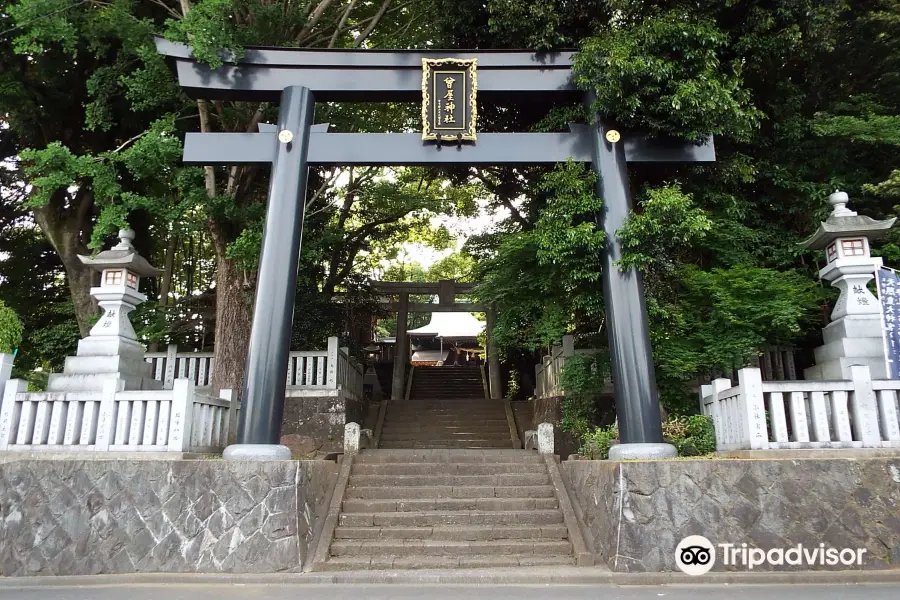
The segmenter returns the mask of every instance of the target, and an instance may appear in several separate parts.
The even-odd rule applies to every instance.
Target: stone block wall
[[[295,458],[317,457],[330,453],[342,451],[344,426],[349,422],[363,423],[365,415],[365,402],[347,397],[339,391],[332,395],[310,396],[288,396],[285,401],[284,416],[282,428],[282,443],[290,448]]]
[[[684,537],[701,534],[715,545],[722,543],[747,544],[761,549],[788,548],[801,544],[807,548],[818,548],[821,542],[832,548],[867,548],[862,566],[757,566],[755,570],[794,570],[851,568],[878,569],[900,568],[900,458],[862,459],[641,461],[564,461],[560,469],[582,511],[590,549],[615,572],[676,571],[675,548]],[[714,571],[747,570],[743,567],[726,566],[717,558]]]
[[[309,552],[310,542],[327,515],[327,501],[337,475],[337,464],[325,461],[228,462],[220,460],[20,460],[0,464],[0,576],[104,574],[142,572],[270,572],[299,571]]]

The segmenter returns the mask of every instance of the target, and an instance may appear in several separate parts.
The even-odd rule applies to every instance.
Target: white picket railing
[[[701,387],[701,412],[713,419],[716,431],[717,450],[804,449],[809,448],[875,448],[900,447],[900,410],[897,393],[900,388],[900,380],[872,380],[868,366],[852,366],[849,381],[797,381],[763,382],[758,368],[745,368],[738,371],[738,384],[734,387],[729,379],[719,379]]]
[[[238,408],[231,390],[223,390],[219,398],[211,398],[196,392],[193,382],[188,379],[176,379],[172,390],[123,391],[124,382],[116,380],[107,381],[101,392],[27,392],[27,381],[12,379],[6,383],[0,408],[0,450],[24,451],[47,450],[72,451],[96,451],[219,452],[228,444],[232,425],[236,424]]]
[[[574,345],[574,338],[571,334],[562,337],[562,346],[553,346],[550,355],[543,357],[541,364],[535,366],[535,397],[544,398],[564,396],[565,392],[561,384],[561,374],[567,359],[578,354],[588,354],[595,351],[590,349],[583,349],[575,350]],[[611,382],[607,379],[607,387]]]
[[[564,395],[564,391],[561,386],[560,380],[563,367],[567,358],[575,354],[573,336],[569,335],[563,337],[563,345],[552,347],[550,355],[543,357],[541,364],[535,366],[535,396],[539,398],[555,397]]]
[[[287,387],[294,389],[324,390],[339,389],[361,400],[363,394],[363,367],[357,360],[349,355],[347,348],[339,348],[337,337],[329,337],[327,350],[317,351],[296,351],[290,353],[286,377]],[[165,389],[171,389],[174,381],[178,378],[187,378],[200,388],[208,387],[211,383],[215,365],[214,353],[210,352],[201,353],[195,352],[178,353],[176,345],[169,345],[166,352],[146,353],[145,360],[151,364],[154,379],[162,381]]]

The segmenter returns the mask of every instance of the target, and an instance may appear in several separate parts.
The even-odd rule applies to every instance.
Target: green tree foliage
[[[0,301],[0,352],[9,354],[17,349],[22,339],[23,329],[23,324],[19,318],[13,310]]]

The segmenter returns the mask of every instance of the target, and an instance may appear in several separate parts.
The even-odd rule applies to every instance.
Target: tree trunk
[[[215,366],[212,384],[215,393],[222,389],[230,388],[240,394],[243,380],[252,321],[253,287],[245,284],[242,274],[235,266],[234,261],[217,252],[216,308],[215,349]]]
[[[60,256],[66,271],[67,279],[74,306],[74,310],[81,337],[87,337],[92,326],[91,322],[98,310],[96,304],[90,294],[90,289],[94,284],[95,272],[87,268],[74,255],[74,260],[70,257],[64,256],[60,251]]]
[[[163,308],[167,306],[169,294],[171,290],[171,284],[173,276],[177,237],[175,231],[171,231],[167,243],[164,264],[164,269],[161,275],[158,305]]]
[[[35,220],[56,251],[65,269],[80,335],[85,338],[90,332],[92,317],[97,313],[97,306],[89,294],[95,278],[94,272],[81,263],[78,254],[90,254],[82,239],[82,222],[89,217],[89,206],[84,206],[92,203],[90,198],[81,197],[79,208],[73,211],[60,210],[56,197],[48,205],[33,209]]]

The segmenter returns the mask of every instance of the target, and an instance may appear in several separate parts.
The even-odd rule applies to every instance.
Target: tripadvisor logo
[[[716,563],[716,547],[720,550],[722,565],[742,567],[752,571],[756,567],[763,565],[776,566],[790,565],[849,566],[861,566],[867,549],[838,548],[826,548],[824,542],[815,547],[806,547],[801,544],[788,548],[774,548],[767,551],[759,548],[752,548],[745,544],[721,543],[716,546],[703,536],[690,536],[683,539],[676,548],[675,557],[677,568],[689,575],[696,576],[708,573]]]
[[[705,574],[711,570],[715,563],[716,554],[714,545],[705,537],[694,535],[685,538],[677,545],[675,554],[676,564],[680,570],[689,575],[696,576]]]

